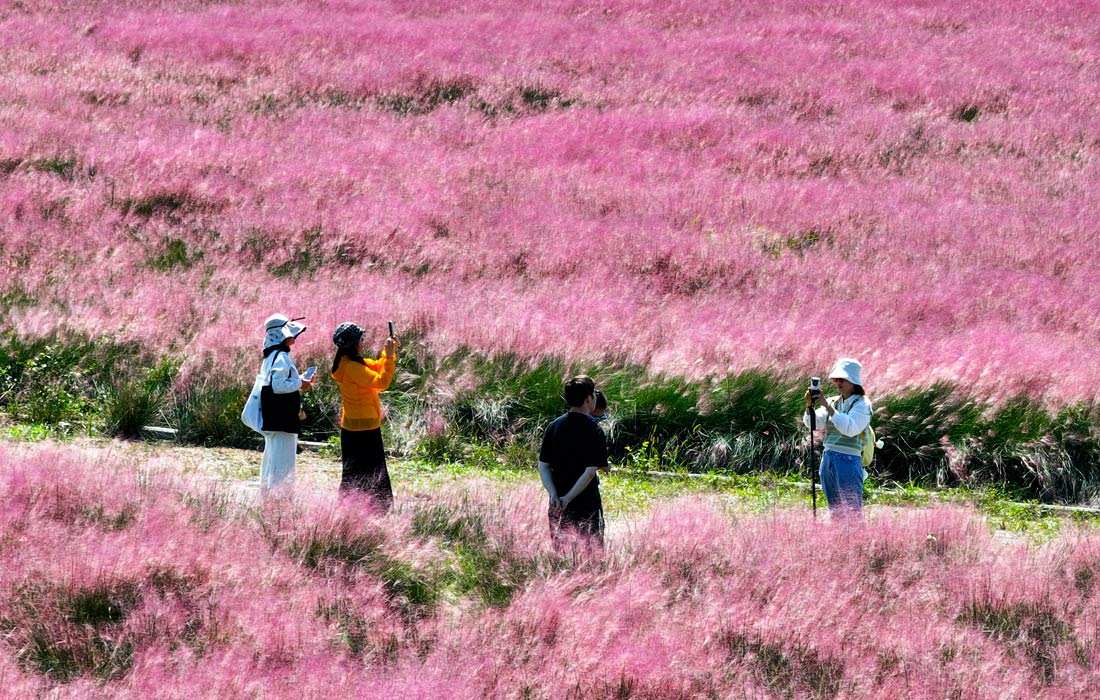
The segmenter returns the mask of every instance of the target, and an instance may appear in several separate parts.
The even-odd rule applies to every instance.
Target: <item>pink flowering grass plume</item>
[[[583,360],[606,356],[609,339],[628,339],[621,358],[660,371],[699,377],[773,364],[802,371],[845,353],[863,358],[874,386],[924,385],[942,378],[991,392],[1011,381],[1057,402],[1085,398],[1098,381],[1097,315],[1090,305],[1096,207],[1096,55],[1091,50],[1095,8],[1073,2],[892,5],[868,2],[739,4],[717,2],[505,5],[488,2],[334,5],[321,12],[302,3],[211,5],[181,1],[155,4],[42,2],[0,16],[5,93],[0,99],[0,216],[7,278],[0,301],[7,326],[34,337],[69,330],[145,342],[158,352],[183,351],[200,367],[207,357],[246,377],[256,346],[255,327],[275,308],[308,314],[315,329],[332,328],[348,314],[380,323],[391,316],[442,355],[461,346],[537,360],[549,352]],[[321,331],[305,339],[301,351],[328,349]],[[588,334],[570,334],[577,317],[586,318]]]
[[[162,458],[147,461],[72,447],[22,446],[0,454],[0,546],[6,564],[0,571],[0,674],[10,697],[107,698],[231,698],[254,693],[268,698],[395,697],[515,698],[922,698],[927,697],[1064,699],[1096,696],[1100,643],[1096,628],[1100,542],[1094,532],[1069,530],[1044,545],[993,536],[973,511],[955,508],[874,510],[863,524],[816,523],[805,509],[732,517],[705,498],[664,503],[638,522],[613,526],[607,547],[576,559],[556,554],[550,546],[544,494],[534,485],[503,486],[472,482],[413,497],[384,515],[362,499],[306,492],[257,504],[238,502],[207,481],[173,475]]]

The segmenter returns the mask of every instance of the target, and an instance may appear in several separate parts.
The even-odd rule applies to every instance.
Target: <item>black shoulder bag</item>
[[[269,373],[269,382],[262,387],[261,394],[261,405],[262,425],[263,431],[274,431],[300,434],[301,430],[300,412],[301,406],[301,395],[299,391],[282,394],[278,394],[273,391]],[[286,376],[291,377],[289,368]],[[276,361],[273,357],[272,364]]]

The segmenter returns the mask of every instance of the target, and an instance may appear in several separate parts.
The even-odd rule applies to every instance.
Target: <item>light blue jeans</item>
[[[831,511],[837,514],[862,514],[863,472],[861,456],[841,453],[826,449],[823,454],[820,469],[820,481]]]

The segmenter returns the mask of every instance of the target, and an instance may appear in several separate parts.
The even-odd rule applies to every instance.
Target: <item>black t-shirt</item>
[[[607,455],[606,438],[601,428],[585,413],[569,412],[552,421],[545,431],[538,460],[549,464],[553,482],[560,497],[570,492],[587,467],[607,468]],[[598,477],[595,477],[578,498],[598,495]]]

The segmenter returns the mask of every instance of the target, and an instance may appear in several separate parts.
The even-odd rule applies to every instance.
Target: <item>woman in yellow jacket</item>
[[[358,490],[371,494],[383,510],[388,510],[392,505],[393,496],[380,429],[383,413],[379,393],[389,388],[395,369],[397,338],[389,337],[379,359],[363,358],[364,330],[354,323],[346,322],[339,325],[334,332],[333,341],[337,348],[333,362],[331,375],[338,385],[342,397],[341,428],[342,475],[340,487],[341,491]]]

